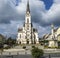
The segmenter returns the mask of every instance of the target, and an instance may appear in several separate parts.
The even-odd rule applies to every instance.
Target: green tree
[[[0,49],[3,49],[4,44],[6,39],[1,33],[0,35]]]
[[[6,38],[1,34],[0,35],[0,43],[5,43]]]
[[[16,40],[11,38],[10,36],[7,40],[7,44],[11,46],[16,44]]]
[[[34,47],[31,51],[33,58],[39,58],[43,56],[43,50],[36,47]]]

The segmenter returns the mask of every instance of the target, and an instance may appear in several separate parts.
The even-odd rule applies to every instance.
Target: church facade
[[[17,43],[20,44],[38,44],[39,42],[38,33],[37,29],[33,28],[32,21],[31,22],[31,17],[29,5],[29,1],[28,0],[27,6],[25,18],[25,22],[24,23],[23,28],[18,28]]]
[[[51,28],[51,33],[47,35],[45,35],[44,40],[49,42],[46,43],[48,43],[48,47],[53,48],[58,47],[58,40],[60,37],[60,35],[58,39],[58,35],[60,34],[60,28],[54,29],[54,25],[52,23]]]

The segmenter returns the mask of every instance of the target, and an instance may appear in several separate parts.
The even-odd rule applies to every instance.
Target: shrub
[[[31,50],[31,51],[33,58],[38,58],[43,56],[43,50],[41,49],[39,49],[36,47]]]
[[[6,46],[6,47],[3,48],[5,49],[10,49],[11,47],[10,46]]]
[[[3,48],[0,48],[0,52],[4,51],[3,50]]]
[[[32,46],[32,48],[35,48],[35,46]]]

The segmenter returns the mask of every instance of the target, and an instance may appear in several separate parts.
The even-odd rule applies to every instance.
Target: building
[[[60,41],[60,27],[55,30],[55,35],[58,41]]]
[[[39,42],[38,34],[37,29],[33,28],[32,22],[31,19],[30,9],[29,4],[29,0],[27,3],[27,7],[26,11],[25,20],[23,27],[24,28],[20,28],[18,29],[17,42],[19,44],[38,44]]]
[[[47,41],[48,47],[58,47],[58,39],[59,37],[58,36],[60,31],[57,30],[60,30],[58,27],[58,29],[54,29],[54,25],[52,23],[51,28],[51,33],[44,36],[44,40]]]

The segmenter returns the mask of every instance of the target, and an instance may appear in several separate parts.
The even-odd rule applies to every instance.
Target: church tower
[[[29,5],[29,0],[28,0],[27,5],[26,13],[25,18],[25,27],[27,28],[24,28],[28,31],[31,31],[31,26],[32,22],[31,24],[31,18]]]
[[[31,43],[32,39],[31,41],[32,35],[32,25],[31,20],[30,9],[29,4],[29,0],[28,0],[27,5],[26,13],[25,18],[25,27],[26,35],[27,43]]]
[[[52,28],[51,32],[53,41],[55,36],[54,33],[54,26],[55,25],[51,24],[51,30]]]

